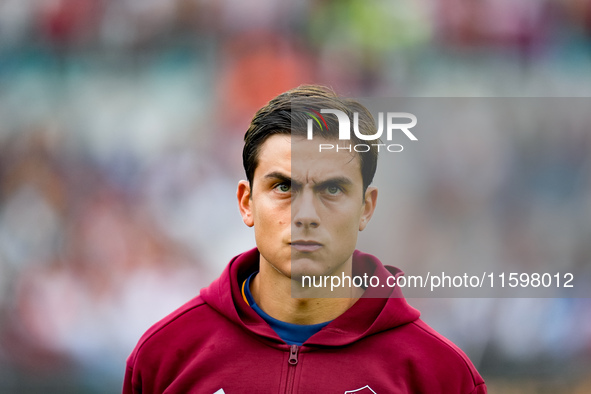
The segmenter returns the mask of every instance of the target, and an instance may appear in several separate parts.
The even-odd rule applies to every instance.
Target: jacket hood
[[[419,311],[413,308],[407,303],[398,287],[385,287],[366,288],[363,296],[349,309],[305,342],[303,346],[343,346],[357,341],[367,336],[415,321],[420,317]],[[220,277],[209,286],[201,291],[201,297],[209,306],[234,323],[244,327],[255,335],[263,337],[272,342],[279,344],[284,343],[269,325],[251,308],[242,300],[241,287],[244,280],[253,272],[259,269],[259,251],[255,248],[232,259]],[[378,259],[371,255],[356,250],[353,255],[353,275],[377,276],[381,283],[386,283],[388,276],[398,277],[404,274],[398,268],[384,266]]]

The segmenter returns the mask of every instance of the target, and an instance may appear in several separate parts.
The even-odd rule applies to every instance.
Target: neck
[[[260,270],[251,283],[250,290],[257,305],[265,312],[274,318],[284,322],[304,325],[317,324],[333,320],[350,308],[363,294],[363,289],[354,287],[343,289],[339,295],[344,296],[339,298],[330,297],[322,298],[318,297],[292,298],[292,286],[298,286],[299,282],[291,279],[268,264],[261,261]],[[346,275],[351,275],[351,262],[345,266]]]

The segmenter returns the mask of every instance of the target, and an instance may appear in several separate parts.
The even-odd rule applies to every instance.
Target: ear
[[[359,231],[363,231],[367,225],[371,218],[375,210],[377,202],[378,190],[376,187],[368,187],[365,193],[363,209],[360,219],[359,226]]]
[[[253,227],[254,223],[252,211],[252,204],[250,183],[245,180],[241,180],[238,184],[237,192],[237,196],[240,213],[242,217],[243,221],[248,227]]]

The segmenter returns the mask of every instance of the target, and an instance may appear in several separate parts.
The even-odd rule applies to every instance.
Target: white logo
[[[377,394],[376,392],[369,387],[369,385],[366,385],[356,390],[353,390],[347,391],[343,394],[350,394],[354,393],[365,394],[374,393],[372,394]]]
[[[212,394],[225,394],[225,391],[222,389],[217,390],[215,393]]]
[[[413,128],[417,123],[417,118],[414,114],[403,112],[388,112],[386,115],[386,135],[387,141],[393,140],[393,131],[398,130],[402,131],[411,141],[417,141],[416,137],[409,129]],[[334,109],[321,109],[320,112],[308,113],[316,122],[322,128],[327,127],[326,122],[321,114],[327,113],[337,116],[339,127],[339,140],[351,140],[351,122],[347,114],[342,111]],[[384,131],[384,113],[378,113],[378,126],[375,134],[370,135],[362,134],[359,129],[359,116],[356,111],[353,115],[353,132],[358,139],[365,141],[369,141],[377,139],[381,137]],[[373,144],[380,152],[380,147],[385,146],[389,152],[402,152],[403,146],[399,144]],[[337,151],[345,149],[351,151],[351,146],[345,148],[329,144],[319,144],[319,151],[336,149]],[[354,152],[367,152],[371,149],[369,144],[358,144],[353,146]],[[313,120],[308,118],[307,125],[307,140],[313,140]],[[394,120],[398,118],[406,118],[411,122],[405,123],[395,123]]]
[[[387,112],[387,124],[386,128],[387,132],[387,140],[392,140],[392,134],[393,130],[400,130],[411,140],[417,141],[417,138],[408,130],[417,124],[417,119],[414,114],[401,112]],[[344,112],[334,109],[321,109],[319,113],[327,113],[336,115],[339,123],[339,139],[343,140],[351,138],[350,127],[350,119]],[[358,123],[358,113],[354,113],[353,129],[356,136],[362,140],[371,140],[379,138],[383,132],[383,112],[378,112],[378,126],[376,134],[372,135],[365,135],[360,133]],[[312,140],[312,119],[309,119],[308,124],[307,139]],[[405,118],[410,119],[410,123],[404,123],[400,124],[392,122],[396,118]]]

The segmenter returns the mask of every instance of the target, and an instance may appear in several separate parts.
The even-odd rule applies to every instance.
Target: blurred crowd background
[[[356,97],[582,97],[591,95],[591,2],[587,0],[318,0],[296,1],[251,0],[0,0],[0,393],[100,393],[120,391],[126,357],[147,327],[191,298],[221,272],[230,257],[254,245],[253,235],[242,223],[235,204],[235,183],[242,178],[241,157],[242,137],[254,112],[277,94],[305,82],[331,85],[339,94]],[[466,169],[490,168],[489,142],[505,148],[491,132],[486,143],[468,138],[459,140],[435,161],[426,156],[403,168],[405,179],[418,179],[421,187],[400,188],[400,198],[409,208],[400,210],[396,228],[409,228],[419,240],[404,256],[416,261],[463,233],[481,234],[479,248],[470,253],[528,261],[551,254],[562,267],[575,267],[589,278],[591,254],[591,134],[587,123],[561,139],[561,125],[524,120],[534,132],[521,136],[498,172],[484,174],[495,182],[466,182]],[[492,393],[582,393],[591,391],[591,304],[588,299],[458,299],[412,301],[423,310],[423,318],[466,350],[488,382]],[[561,234],[543,234],[544,223],[558,223]],[[404,267],[408,261],[387,262]],[[466,217],[478,220],[466,227]]]

